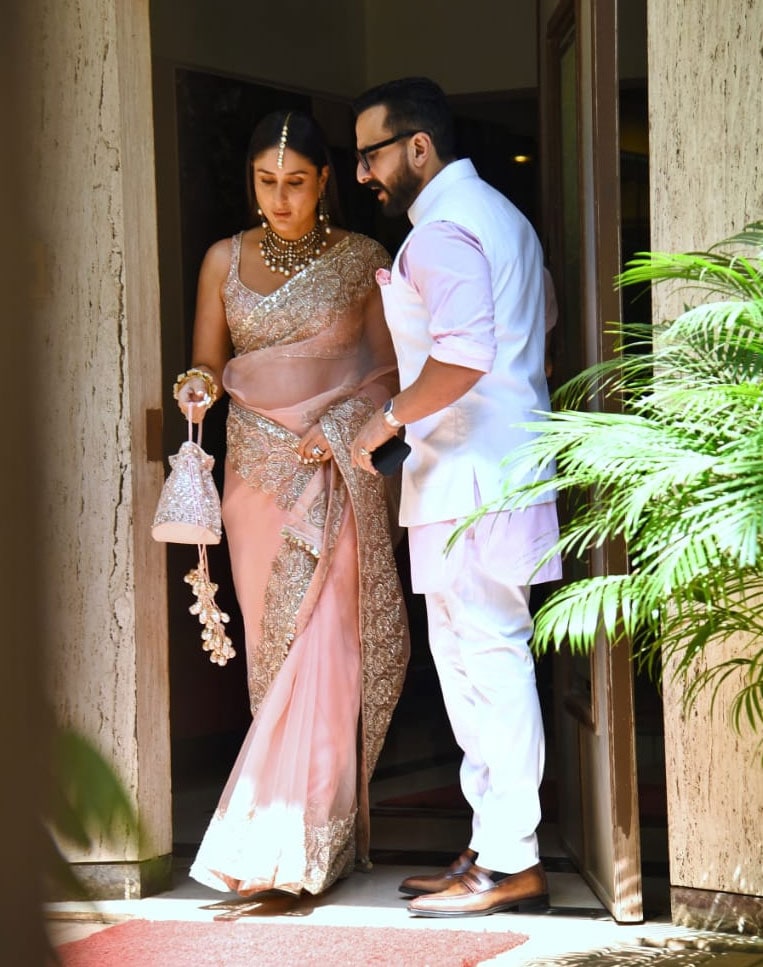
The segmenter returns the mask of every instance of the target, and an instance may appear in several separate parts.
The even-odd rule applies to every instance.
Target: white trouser
[[[539,788],[544,766],[544,736],[533,659],[528,644],[533,628],[528,605],[530,588],[509,584],[500,576],[505,572],[490,550],[489,542],[478,540],[471,531],[461,538],[465,544],[457,573],[441,590],[426,593],[430,646],[441,685],[444,701],[455,738],[464,753],[460,774],[462,790],[474,813],[470,847],[478,852],[480,866],[509,873],[520,871],[538,862],[537,826],[540,820]]]

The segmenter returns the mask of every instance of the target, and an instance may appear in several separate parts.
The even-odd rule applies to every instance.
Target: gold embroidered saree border
[[[375,405],[368,399],[357,398],[344,401],[331,408],[320,422],[333,452],[336,463],[346,482],[354,512],[358,536],[360,602],[359,606],[362,666],[361,741],[362,756],[358,772],[358,815],[357,846],[359,859],[367,862],[370,837],[368,791],[368,782],[377,762],[393,713],[402,690],[410,649],[407,613],[393,553],[384,480],[352,466],[347,441],[354,439],[360,428],[373,412]]]

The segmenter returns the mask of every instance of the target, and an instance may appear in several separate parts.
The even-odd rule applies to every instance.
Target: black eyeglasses
[[[355,150],[356,158],[358,162],[366,172],[370,172],[370,164],[368,160],[368,155],[393,144],[405,138],[409,138],[418,133],[418,129],[401,132],[389,138],[361,149]]]

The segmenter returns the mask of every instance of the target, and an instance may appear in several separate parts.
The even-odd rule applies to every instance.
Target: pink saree
[[[395,362],[374,280],[375,270],[389,262],[385,251],[369,238],[351,234],[268,297],[249,291],[239,280],[240,235],[233,238],[231,269],[222,291],[235,352],[223,375],[230,398],[223,514],[237,596],[244,617],[248,679],[253,721],[189,873],[205,885],[245,896],[269,890],[319,893],[369,857],[368,784],[402,686],[409,648],[406,614],[393,557],[385,483],[351,467],[347,448],[367,416],[394,390]],[[300,437],[318,419],[335,455],[327,464],[303,466],[294,449]]]

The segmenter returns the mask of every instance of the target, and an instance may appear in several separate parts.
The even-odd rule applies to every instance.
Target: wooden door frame
[[[578,341],[582,349],[574,365],[586,366],[614,354],[613,340],[606,332],[608,322],[621,318],[620,298],[612,283],[620,269],[619,125],[617,43],[617,5],[608,0],[561,0],[539,31],[541,74],[541,125],[542,155],[547,159],[542,176],[542,212],[544,245],[555,280],[563,280],[564,258],[562,176],[561,54],[574,42],[576,63],[577,161],[577,192],[579,227],[579,324],[567,347]],[[565,743],[576,762],[576,801],[560,803],[560,835],[587,881],[618,922],[637,922],[643,918],[635,740],[635,716],[630,649],[625,645],[612,649],[601,641],[589,658],[590,699],[571,688],[573,660],[568,654],[559,660],[561,674],[556,677],[564,696],[556,701],[560,751]],[[610,543],[588,560],[588,573],[622,573],[628,565],[624,546]],[[563,285],[559,305],[566,304]],[[562,352],[566,348],[562,329]]]

